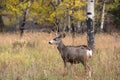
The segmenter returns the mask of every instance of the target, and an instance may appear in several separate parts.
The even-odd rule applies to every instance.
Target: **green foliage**
[[[57,0],[33,0],[35,1],[27,0],[21,0],[23,1],[17,0],[2,0],[0,3],[0,14],[12,16],[15,18],[18,16],[19,18],[23,16],[23,14],[28,4],[28,1],[31,1],[31,4],[30,9],[28,13],[29,13],[29,17],[28,15],[27,20],[31,20],[31,21],[35,19],[36,19],[38,23],[43,24],[48,24],[46,25],[54,24],[55,22],[56,17],[60,22],[61,18],[64,19],[62,23],[68,23],[64,20],[68,18],[68,15],[72,16],[74,10],[74,23],[77,23],[78,20],[83,21],[86,19],[86,1],[80,0],[82,1],[78,0],[60,0],[62,1],[58,4]],[[120,4],[118,0],[113,0],[111,1],[106,3],[106,11],[110,11],[115,17],[115,19],[114,19],[117,25],[120,25],[119,22],[120,24],[119,10],[120,12]],[[103,3],[97,0],[95,2],[96,6],[95,4],[95,9],[97,13],[96,15],[95,13],[95,18],[97,22],[100,22],[102,7]],[[68,7],[70,9],[69,14],[67,11]]]
[[[114,15],[114,21],[117,27],[120,28],[120,1],[116,0],[114,0],[114,2],[109,4],[108,7],[109,12]]]
[[[106,2],[105,2],[105,15],[107,15],[107,13],[109,13],[113,15],[112,21],[113,20],[116,26],[116,27],[119,27],[120,26],[120,16],[119,13],[120,13],[120,3],[119,0],[110,0],[108,1],[108,0],[106,0]],[[101,15],[102,15],[103,3],[104,0],[101,0],[101,1],[97,0],[95,2],[96,5],[95,5],[95,20],[96,22],[95,22],[96,27],[99,27],[101,23]],[[113,19],[114,19],[114,20]]]
[[[26,3],[22,3],[18,1],[20,0],[2,0],[1,4],[0,4],[3,8],[3,11],[2,9],[1,13],[4,12],[4,14],[10,15],[14,16],[16,14],[14,13],[21,14],[22,8],[23,10],[26,6]],[[12,14],[9,14],[10,13]]]
[[[55,16],[59,21],[61,17],[62,18],[67,18],[67,14],[68,15],[66,11],[67,11],[67,8],[70,8],[70,10],[69,14],[72,15],[72,11],[74,8],[75,12],[74,10],[75,18],[74,17],[75,21],[81,20],[85,20],[85,16],[84,12],[86,12],[82,9],[84,8],[86,3],[84,2],[86,1],[72,0],[65,0],[60,2],[60,4],[57,4],[57,0],[33,0],[35,1],[31,2],[31,4],[29,12],[28,20],[34,20],[32,19],[37,18],[38,22],[42,24],[45,23],[43,24],[50,23],[54,23],[55,21]],[[17,16],[21,17],[28,4],[28,1],[30,0],[22,0],[24,1],[16,0],[2,0],[2,3],[1,1],[0,6],[3,6],[4,7],[2,11],[1,9],[1,13],[4,14],[10,15],[15,17]]]

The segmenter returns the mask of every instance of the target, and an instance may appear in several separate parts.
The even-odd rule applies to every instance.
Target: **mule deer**
[[[68,46],[64,45],[61,39],[65,37],[65,34],[61,34],[63,35],[59,35],[59,36],[55,38],[50,41],[49,40],[49,44],[53,44],[57,45],[57,48],[62,58],[64,63],[64,65],[65,69],[67,65],[65,64],[68,62],[72,65],[73,64],[82,63],[85,69],[85,71],[89,71],[88,70],[90,71],[90,67],[87,63],[90,58],[91,58],[92,54],[92,50],[88,47],[86,45],[74,46]]]

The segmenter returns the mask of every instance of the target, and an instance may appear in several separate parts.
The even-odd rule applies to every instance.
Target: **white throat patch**
[[[50,43],[55,43],[55,41],[53,40],[51,40]]]

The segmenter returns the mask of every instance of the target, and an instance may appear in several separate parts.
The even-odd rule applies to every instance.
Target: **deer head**
[[[63,34],[61,34],[48,42],[50,43],[48,44],[53,44],[57,45],[62,41],[60,40],[66,36],[67,35]]]

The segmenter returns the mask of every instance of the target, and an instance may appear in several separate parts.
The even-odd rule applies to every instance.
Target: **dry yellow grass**
[[[0,34],[0,80],[84,80],[86,76],[84,74],[84,70],[82,64],[74,65],[74,74],[71,74],[68,70],[69,74],[63,77],[64,70],[62,60],[58,52],[56,47],[48,44],[49,40],[53,39],[55,36],[52,32],[51,34],[43,33],[25,33],[25,34],[22,39],[19,36],[19,34],[11,34],[7,33],[3,34]],[[90,61],[90,65],[92,66],[93,72],[92,76],[92,80],[120,80],[120,36],[117,34],[110,35],[106,34],[96,34],[95,36],[96,50],[95,50],[92,58]],[[83,35],[79,35],[74,38],[76,39],[71,39],[73,38],[69,35],[65,36],[67,37],[63,39],[64,44],[67,45],[76,45],[87,44],[86,41],[86,34]]]

